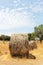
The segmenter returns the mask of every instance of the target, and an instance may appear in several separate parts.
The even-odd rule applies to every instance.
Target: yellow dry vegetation
[[[7,41],[2,42],[4,41],[0,41],[0,65],[43,65],[43,41],[42,44],[38,41],[36,41],[37,47],[38,48],[31,51],[29,52],[36,57],[36,59],[32,59],[20,58],[14,57],[13,59],[10,55],[9,48],[9,44],[8,46],[9,42]]]

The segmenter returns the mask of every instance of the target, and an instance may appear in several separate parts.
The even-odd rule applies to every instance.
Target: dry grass
[[[36,57],[36,59],[32,59],[20,58],[14,57],[13,59],[10,55],[8,46],[9,42],[8,41],[3,43],[3,41],[0,41],[0,65],[43,65],[43,41],[41,45],[39,41],[37,42],[36,40],[37,47],[38,48],[32,51],[29,52]]]

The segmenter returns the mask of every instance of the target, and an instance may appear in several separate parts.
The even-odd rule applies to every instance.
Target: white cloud
[[[24,2],[23,4],[22,2],[22,6],[25,6]]]
[[[14,3],[17,3],[17,0],[14,0]]]
[[[29,7],[31,10],[31,11],[36,13],[39,12],[43,12],[43,1],[37,0],[39,1],[34,2],[34,4],[29,5]]]
[[[32,8],[32,12],[42,12],[43,10],[42,8],[38,6],[39,7],[34,7]]]
[[[21,0],[13,0],[13,2],[15,5],[13,6],[19,6],[17,5],[22,4],[21,1]]]
[[[32,27],[34,26],[35,22],[34,23],[31,19],[31,14],[27,15],[29,14],[26,12],[18,12],[14,9],[10,10],[7,8],[5,9],[0,10],[0,30],[7,30],[12,28],[16,29],[19,28]]]
[[[31,11],[36,13],[39,12],[43,12],[43,1],[39,0],[35,1],[33,1],[33,3],[25,5],[27,4],[25,3],[23,3],[22,0],[14,0],[14,4],[16,2],[17,7],[18,5],[23,7],[17,9],[20,11],[21,10],[29,10],[30,7]],[[28,5],[29,5],[29,6],[28,7]]]

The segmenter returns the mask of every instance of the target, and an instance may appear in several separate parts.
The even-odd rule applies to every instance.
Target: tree
[[[31,38],[31,33],[28,33],[28,39],[30,42]]]
[[[43,24],[40,25],[35,27],[34,30],[34,31],[36,35],[36,37],[39,37],[40,38],[40,42],[42,42],[43,38]]]
[[[31,40],[35,40],[35,38],[36,36],[34,32],[32,33],[31,34]]]
[[[10,36],[2,35],[0,36],[0,40],[7,41],[9,41],[10,40]]]
[[[35,33],[34,32],[32,33],[28,33],[28,40],[30,41],[31,40],[35,40]]]

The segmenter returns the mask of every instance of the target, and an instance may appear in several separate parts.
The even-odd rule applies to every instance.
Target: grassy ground
[[[39,41],[37,42],[36,40],[37,47],[38,48],[32,51],[30,51],[30,54],[34,55],[36,58],[37,59],[32,59],[20,58],[15,57],[13,58],[10,56],[9,47],[8,48],[9,44],[8,46],[9,42],[7,40],[6,42],[0,41],[0,65],[43,65],[43,41],[41,45]]]

